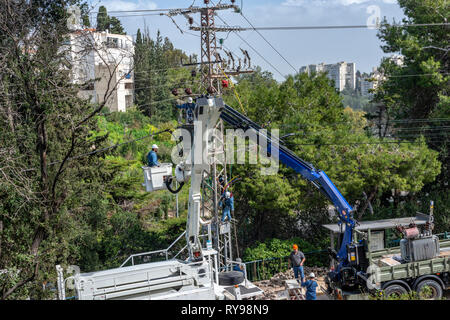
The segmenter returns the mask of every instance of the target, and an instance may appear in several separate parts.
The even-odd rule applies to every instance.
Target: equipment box
[[[152,167],[144,166],[142,167],[144,174],[144,182],[143,186],[145,186],[147,192],[155,191],[156,190],[167,189],[165,182],[166,177],[172,176],[172,163],[163,163],[158,167]]]
[[[440,249],[439,244],[439,240],[437,236],[433,235],[434,236],[424,238],[414,239],[402,239],[400,242],[401,253],[402,259],[408,262],[421,261],[434,258],[439,255]]]

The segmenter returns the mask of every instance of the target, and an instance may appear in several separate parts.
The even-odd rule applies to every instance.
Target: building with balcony
[[[107,31],[103,32],[98,32],[94,29],[80,29],[72,32],[66,42],[68,60],[71,65],[71,70],[73,82],[77,84],[82,85],[82,89],[79,93],[80,97],[88,99],[94,103],[101,103],[106,100],[106,105],[110,111],[124,111],[133,104],[134,86],[133,58],[134,52],[134,46],[132,37],[128,35],[111,34]]]

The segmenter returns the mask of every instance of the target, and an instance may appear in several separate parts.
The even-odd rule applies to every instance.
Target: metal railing
[[[135,258],[149,256],[157,254],[164,257],[166,261],[169,260],[169,253],[171,248],[185,235],[186,231],[184,231],[181,235],[177,237],[177,238],[168,248],[160,250],[146,252],[130,255],[120,266],[120,267],[124,267],[127,263],[131,261],[131,265],[134,266],[135,264]],[[186,244],[172,259],[174,259],[187,248]],[[149,262],[150,258],[146,259],[145,258],[143,263]]]
[[[276,257],[245,262],[246,270],[247,277],[249,281],[256,281],[267,280],[274,276],[274,275],[278,273],[285,272],[290,269],[289,262],[289,256],[284,256],[282,257]],[[328,267],[329,260],[328,251],[326,250],[315,250],[317,251],[304,252],[306,259],[306,265],[313,265],[321,264]],[[312,259],[315,262],[312,264],[308,264]]]

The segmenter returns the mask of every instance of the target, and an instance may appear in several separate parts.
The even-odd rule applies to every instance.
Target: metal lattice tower
[[[217,50],[216,32],[208,28],[215,28],[214,17],[214,10],[207,7],[201,10],[201,27],[201,61],[202,65],[201,72],[202,70],[201,79],[203,87],[210,93],[220,94],[220,87],[218,79],[214,79],[213,75],[219,74],[216,65],[210,62],[214,61],[218,61]]]
[[[210,163],[209,172],[204,172],[202,183],[202,205],[201,212],[202,218],[213,221],[206,231],[211,234],[213,247],[218,251],[219,261],[219,266],[228,270],[231,268],[231,264],[226,261],[233,260],[232,237],[232,222],[221,223],[222,212],[219,210],[218,205],[220,199],[228,182],[226,166],[224,127],[222,120],[219,119],[215,127],[214,134],[210,137],[212,146],[208,153]],[[200,64],[202,88],[211,95],[217,96],[221,94],[221,80],[226,78],[223,73],[224,72],[229,75],[236,75],[253,72],[252,70],[242,70],[239,58],[239,67],[235,70],[234,59],[231,52],[225,52],[233,61],[233,70],[226,70],[228,65],[221,58],[218,52],[221,48],[217,46],[217,41],[216,32],[224,32],[239,31],[239,28],[227,26],[215,26],[215,20],[216,10],[234,9],[238,13],[240,8],[233,4],[218,4],[213,6],[209,6],[209,1],[204,0],[205,7],[191,7],[184,9],[174,9],[165,14],[170,17],[177,15],[182,15],[188,18],[191,30],[200,32],[201,44],[201,60]],[[200,26],[193,26],[194,20],[189,14],[200,13]],[[250,69],[250,59],[247,52],[248,66]],[[220,177],[222,177],[222,182],[218,182]]]

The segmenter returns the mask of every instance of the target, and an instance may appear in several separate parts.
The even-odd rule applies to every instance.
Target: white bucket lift
[[[167,189],[165,182],[166,177],[172,177],[172,163],[161,163],[160,166],[156,166],[152,167],[144,166],[142,167],[144,174],[144,182],[143,186],[145,187],[147,192],[155,191],[156,190]]]

